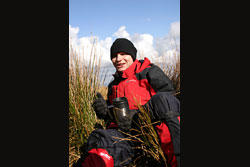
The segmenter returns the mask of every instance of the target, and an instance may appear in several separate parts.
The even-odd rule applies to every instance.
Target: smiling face
[[[117,54],[113,56],[111,60],[114,66],[117,70],[117,71],[121,72],[125,70],[131,65],[133,64],[133,58],[131,57],[132,56],[124,52],[118,52]]]

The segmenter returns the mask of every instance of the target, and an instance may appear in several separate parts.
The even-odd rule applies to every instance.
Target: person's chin
[[[117,71],[121,72],[125,70],[125,68],[118,68]]]
[[[122,69],[118,69],[117,71],[121,72],[125,70]]]

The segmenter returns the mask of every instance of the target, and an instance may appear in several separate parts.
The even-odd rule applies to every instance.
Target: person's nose
[[[117,61],[121,61],[121,55],[119,54],[117,54],[117,58],[116,56]]]

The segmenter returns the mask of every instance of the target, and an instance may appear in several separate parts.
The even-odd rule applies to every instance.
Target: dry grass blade
[[[95,48],[95,44],[93,42],[93,47],[90,55],[86,56],[90,59],[88,60],[85,59],[83,51],[83,55],[79,55],[79,52],[70,47],[69,64],[69,162],[69,166],[72,166],[74,162],[76,162],[80,156],[81,152],[80,148],[85,142],[86,144],[87,139],[90,134],[94,129],[95,124],[98,123],[104,126],[104,121],[97,119],[94,111],[92,105],[96,93],[101,87],[100,83],[101,83],[99,76],[100,72],[100,57],[97,59]]]
[[[129,137],[121,138],[113,136],[113,138],[118,139],[118,141],[113,142],[116,143],[122,141],[131,141],[135,143],[139,143],[140,146],[134,147],[133,148],[133,149],[142,151],[142,155],[137,156],[139,157],[134,157],[134,163],[129,166],[131,167],[137,164],[141,164],[142,165],[148,163],[148,159],[151,158],[152,161],[157,164],[158,162],[159,166],[163,162],[166,167],[167,167],[167,164],[165,156],[161,148],[159,141],[158,135],[153,126],[159,122],[160,121],[151,123],[151,117],[150,112],[139,105],[139,108],[140,112],[138,115],[138,122],[134,122],[137,127],[136,129],[131,129],[129,133],[124,132],[119,130],[121,133],[126,134],[124,135]],[[133,135],[132,135],[132,131],[136,132],[136,134],[133,133]]]

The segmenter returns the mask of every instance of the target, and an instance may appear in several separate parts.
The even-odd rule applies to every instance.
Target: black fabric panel
[[[136,74],[137,81],[138,80],[147,79],[147,76],[146,76],[149,71],[151,67],[145,69],[141,72]]]
[[[155,66],[152,66],[146,75],[147,78],[149,83],[156,93],[161,92],[169,92],[173,94],[175,93],[175,91],[172,85],[172,82],[168,77],[158,66],[154,65]]]

